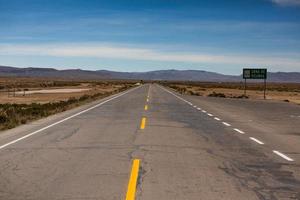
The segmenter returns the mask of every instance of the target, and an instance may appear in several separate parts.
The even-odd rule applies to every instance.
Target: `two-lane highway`
[[[188,99],[156,84],[147,84],[82,108],[55,116],[38,125],[15,129],[4,133],[0,140],[0,199],[11,200],[20,199],[103,199],[150,200],[215,199],[300,199],[299,162],[295,157],[288,157],[294,160],[289,161],[275,154],[271,146],[260,144],[260,138],[247,132],[239,126],[238,121],[226,121],[217,113],[203,108],[206,102],[201,103],[194,99]],[[241,124],[244,129],[246,124]]]

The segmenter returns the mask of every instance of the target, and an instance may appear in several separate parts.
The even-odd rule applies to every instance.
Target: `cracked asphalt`
[[[0,200],[65,200],[69,199],[98,200],[115,200],[125,199],[132,161],[137,158],[141,161],[137,186],[136,199],[143,200],[211,200],[220,199],[237,200],[246,199],[257,200],[300,199],[300,156],[299,139],[296,135],[300,129],[298,118],[281,118],[281,115],[287,116],[300,114],[300,109],[289,104],[276,104],[277,111],[266,106],[258,106],[261,114],[257,115],[249,100],[240,101],[181,96],[198,106],[221,118],[220,122],[184,102],[155,84],[146,84],[108,102],[8,146],[0,150]],[[61,120],[110,98],[102,100],[4,132],[0,134],[0,146]],[[275,148],[294,158],[294,162],[289,162],[271,152]],[[268,112],[281,120],[281,126],[264,116]],[[249,135],[264,140],[264,145],[255,144],[249,139]],[[148,118],[145,127],[141,130],[140,125],[142,117]],[[245,131],[245,135],[234,133],[235,126]],[[229,122],[233,127],[224,127],[222,120]],[[231,111],[242,109],[244,115]],[[149,102],[145,101],[149,94]],[[148,104],[148,110],[143,108]],[[265,124],[261,121],[266,118]]]

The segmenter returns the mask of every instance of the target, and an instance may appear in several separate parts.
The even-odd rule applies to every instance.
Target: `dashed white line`
[[[206,114],[209,116],[214,116],[212,114],[208,113]]]
[[[214,117],[215,120],[220,121],[220,118],[216,117]]]
[[[245,132],[239,129],[235,128],[234,129],[235,131],[242,134],[245,134]]]
[[[279,156],[283,158],[288,161],[294,161],[293,159],[280,152],[276,150],[273,150],[273,154],[274,153]],[[193,105],[193,104],[182,98],[171,92],[164,88],[159,86],[162,89],[178,98],[187,103],[191,105]],[[250,139],[260,144],[264,144],[264,143],[257,139],[252,137],[250,137]],[[244,134],[244,132],[240,130],[235,128],[234,130],[242,134]],[[231,126],[230,124],[226,122],[222,122],[223,124],[227,126]],[[220,121],[220,119],[216,117],[214,117],[215,120]],[[206,113],[206,111],[204,110],[201,111],[204,113]],[[201,108],[198,108],[196,109],[201,110]],[[299,115],[298,117],[300,117]]]
[[[198,107],[194,105],[193,107],[196,108]]]
[[[273,150],[273,154],[274,153],[288,161],[295,161],[293,159],[280,152],[276,150]]]
[[[228,126],[232,126],[230,124],[226,122],[222,122],[224,125],[230,127]]]
[[[249,137],[250,139],[261,145],[262,145],[264,144],[265,143],[253,137]]]

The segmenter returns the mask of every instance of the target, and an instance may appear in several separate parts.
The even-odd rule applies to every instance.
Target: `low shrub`
[[[232,96],[232,98],[237,98],[244,99],[248,99],[250,97],[246,95],[240,95],[238,96]]]
[[[108,96],[114,93],[120,92],[126,90],[133,85],[127,84],[122,86],[124,87],[119,88],[112,92],[101,93],[97,93],[92,95],[84,95],[78,98],[72,97],[65,101],[53,102],[42,104],[38,103],[24,104],[12,104],[8,103],[4,104],[0,104],[0,130],[8,129],[13,128],[21,124],[24,124],[30,121],[42,118],[42,117],[46,117],[53,114],[64,111],[82,104],[101,98]]]
[[[210,94],[209,93],[208,97],[217,97],[226,98],[226,95],[223,93],[218,93],[214,92]]]

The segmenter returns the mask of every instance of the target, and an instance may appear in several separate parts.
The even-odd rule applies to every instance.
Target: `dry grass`
[[[0,93],[0,130],[8,129],[44,117],[73,108],[82,104],[96,100],[127,89],[134,86],[134,82],[114,81],[93,81],[85,82],[63,81],[54,81],[50,84],[48,83],[52,81],[35,80],[29,79],[15,79],[12,81],[5,80],[5,82],[0,78],[0,83],[3,87]],[[47,90],[51,91],[59,89],[89,89],[79,92],[71,93],[67,91],[63,93],[42,93],[26,94],[23,96],[22,92],[19,94],[13,95],[13,89],[15,86],[15,91],[32,90],[38,90],[47,88]],[[8,95],[8,89],[12,92]]]
[[[245,97],[244,92],[244,87],[243,83],[204,83],[196,82],[192,83],[186,82],[169,82],[163,84],[178,91],[185,94],[203,96],[210,96],[230,98],[240,98],[259,99],[263,99],[263,84],[259,83],[249,83],[247,86],[247,92]],[[278,83],[268,83],[267,86],[266,98],[270,100],[274,100],[290,102],[300,104],[300,84],[292,83],[291,84],[285,83],[284,84]]]
[[[112,92],[119,89],[123,87],[127,84],[132,84],[131,82],[113,81],[92,81],[82,82],[58,80],[46,80],[27,78],[15,78],[11,80],[7,80],[7,78],[0,78],[0,88],[2,88],[0,91],[0,104],[9,103],[25,104],[38,103],[43,103],[41,104],[52,102],[66,101],[70,98],[78,98],[84,95],[95,95],[93,94]],[[85,91],[75,92],[53,93],[58,89],[86,89]],[[28,90],[29,91],[38,90],[44,90],[55,91],[52,93],[39,93],[29,94]]]

